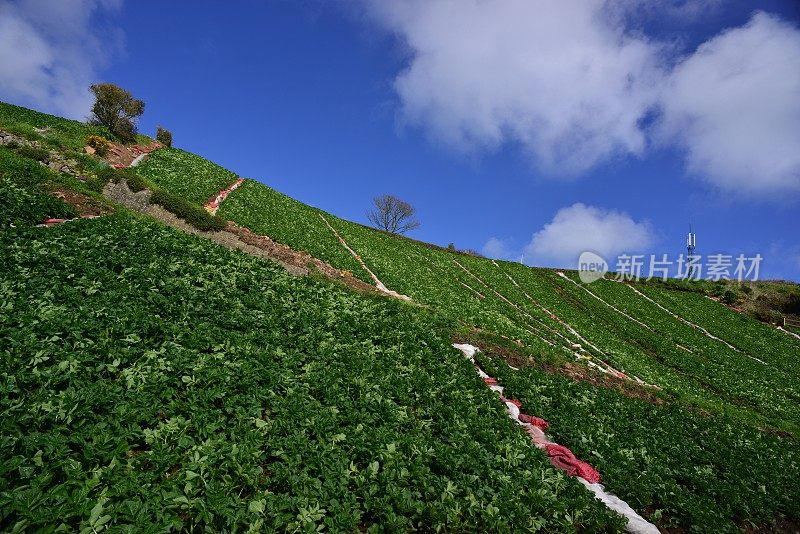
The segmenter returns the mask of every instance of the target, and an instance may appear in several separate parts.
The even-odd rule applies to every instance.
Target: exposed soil
[[[486,354],[503,358],[511,366],[517,368],[533,367],[549,373],[566,376],[575,381],[586,383],[599,387],[614,389],[626,396],[646,401],[655,404],[663,404],[667,401],[651,389],[634,382],[596,371],[587,366],[571,362],[556,364],[539,360],[533,357],[506,347],[488,342],[485,338],[478,341],[466,339],[460,336],[452,340],[456,343],[467,343],[476,344]]]
[[[77,214],[81,217],[99,216],[112,212],[112,208],[98,200],[87,195],[67,189],[59,189],[49,193],[53,196],[62,200],[74,208]]]
[[[285,245],[275,242],[268,237],[255,234],[248,229],[228,221],[226,230],[218,231],[203,231],[199,230],[160,206],[149,203],[151,191],[132,192],[124,181],[116,183],[111,182],[104,188],[103,193],[106,197],[138,212],[146,214],[169,226],[193,235],[198,235],[230,249],[237,249],[253,256],[271,260],[280,264],[291,274],[298,276],[307,275],[311,272],[316,272],[329,279],[338,281],[353,289],[373,294],[382,294],[373,286],[362,281],[343,271],[339,270],[324,262],[305,253],[296,251]]]
[[[117,167],[129,167],[133,160],[141,154],[150,152],[162,146],[158,142],[154,141],[147,145],[125,145],[114,142],[109,142],[109,149],[104,159],[112,166]]]
[[[228,220],[225,232],[235,235],[241,241],[268,253],[269,257],[283,264],[305,269],[313,269],[327,278],[340,281],[349,287],[363,292],[380,293],[374,286],[366,283],[347,272],[337,269],[329,264],[305,253],[296,251],[285,245],[276,242],[266,236],[256,234],[247,228],[239,226]]]
[[[746,524],[741,527],[744,532],[749,533],[775,533],[800,534],[800,521],[794,519],[783,517],[778,517],[773,525],[754,527],[752,525]]]

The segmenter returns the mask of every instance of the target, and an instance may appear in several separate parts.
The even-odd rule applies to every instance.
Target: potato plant
[[[0,398],[0,530],[214,530],[372,531],[391,530],[505,531],[521,529],[561,531],[618,530],[623,523],[574,481],[555,471],[513,423],[464,358],[451,347],[438,318],[429,311],[388,299],[349,293],[339,287],[287,275],[277,266],[162,227],[137,216],[120,214],[45,230],[0,232],[0,245],[6,253],[0,275],[0,376],[4,393]]]

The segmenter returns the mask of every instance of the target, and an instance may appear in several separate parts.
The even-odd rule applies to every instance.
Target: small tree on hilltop
[[[370,221],[375,227],[393,234],[401,234],[419,227],[420,223],[414,219],[416,209],[408,203],[392,195],[381,195],[373,199],[374,209],[368,212],[367,216]]]
[[[168,147],[172,147],[172,133],[168,130],[158,125],[156,135],[156,140],[164,146]]]
[[[143,101],[133,98],[131,93],[114,84],[108,83],[92,84],[89,89],[94,93],[96,100],[91,110],[92,114],[90,119],[91,123],[105,126],[117,137],[124,142],[131,142],[135,140],[136,128],[136,119],[143,114],[145,105]]]

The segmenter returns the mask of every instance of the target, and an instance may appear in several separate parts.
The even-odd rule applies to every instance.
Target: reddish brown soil
[[[337,269],[326,263],[303,252],[296,251],[285,245],[276,242],[266,236],[258,235],[247,228],[239,226],[232,221],[228,221],[226,231],[235,235],[243,242],[267,252],[269,256],[278,260],[282,263],[318,272],[327,278],[340,281],[349,287],[362,292],[379,293],[375,287],[355,277],[348,272]]]
[[[655,393],[652,389],[634,382],[615,377],[611,375],[598,372],[582,364],[571,362],[564,362],[558,365],[538,360],[534,357],[514,350],[510,348],[491,343],[484,339],[473,341],[458,338],[453,341],[459,343],[471,343],[480,347],[482,351],[491,356],[501,357],[510,365],[517,368],[532,367],[551,373],[566,376],[577,382],[588,383],[598,387],[614,389],[627,396],[656,404],[665,404],[665,399]]]
[[[113,142],[109,143],[109,149],[104,159],[111,165],[115,167],[127,167],[139,155],[143,153],[148,153],[162,146],[157,142],[153,141],[147,145],[125,145]]]
[[[78,215],[82,217],[95,216],[103,215],[112,212],[111,208],[98,200],[78,192],[66,189],[60,189],[50,193],[55,197],[60,199],[74,208]]]

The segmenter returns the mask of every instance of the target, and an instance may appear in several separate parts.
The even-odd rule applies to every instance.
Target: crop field
[[[176,148],[165,147],[150,154],[135,168],[138,173],[156,186],[178,195],[190,202],[202,205],[221,190],[232,184],[237,178],[236,174],[203,158]]]
[[[580,344],[590,354],[628,373],[680,395],[687,401],[702,408],[738,414],[745,419],[783,430],[796,431],[800,426],[800,406],[797,401],[796,389],[800,376],[797,366],[785,372],[776,372],[775,366],[765,365],[743,352],[738,352],[674,318],[621,284],[605,281],[588,286],[593,295],[552,271],[531,269],[514,263],[500,262],[442,251],[407,240],[386,235],[356,224],[338,220],[339,231],[384,283],[424,304],[435,306],[453,318],[473,326],[524,341],[527,346],[571,358],[574,344]],[[748,318],[736,315],[737,321],[746,323],[753,333],[761,332],[762,338],[774,339],[772,360],[783,361],[780,368],[791,367],[798,357],[798,347],[788,336]],[[686,293],[694,300],[701,299],[700,305],[722,308],[719,304],[696,294]],[[710,313],[706,310],[697,313],[697,321]]]
[[[600,470],[603,484],[663,530],[715,532],[790,530],[800,524],[800,340],[677,284],[598,282],[582,285],[575,272],[541,269],[459,253],[382,232],[330,215],[249,179],[227,197],[217,215],[373,283],[371,277],[326,224],[321,215],[389,289],[411,297],[413,302],[358,293],[322,278],[290,276],[277,265],[176,231],[118,206],[116,213],[51,228],[33,228],[46,217],[74,217],[73,208],[47,193],[65,187],[103,201],[87,182],[51,171],[21,151],[0,147],[0,363],[0,531],[411,531],[620,531],[625,520],[609,511],[578,482],[553,469],[451,342],[456,339],[481,345],[477,362],[532,414],[550,421],[549,435]],[[236,180],[235,174],[199,156],[174,148],[152,152],[135,170],[160,193],[200,205]],[[97,128],[0,103],[0,126],[73,154]]]
[[[503,413],[502,406],[436,328],[430,314],[388,299],[369,298],[309,280],[292,278],[275,266],[124,214],[47,229],[0,233],[0,244],[7,253],[0,277],[0,354],[3,370],[0,530],[131,528],[135,530],[267,528],[352,530],[378,525],[388,529],[436,528],[476,530],[541,527],[554,531],[619,527],[621,523],[572,480],[556,472]]]
[[[218,215],[249,228],[257,234],[266,235],[278,242],[289,246],[296,250],[304,251],[342,270],[351,272],[355,277],[372,284],[371,279],[358,262],[342,245],[320,217],[321,211],[301,203],[258,182],[248,181],[234,191],[229,196],[221,205]],[[334,216],[326,215],[329,222],[333,223]]]
[[[499,379],[509,395],[520,400],[527,411],[551,421],[550,433],[557,442],[563,443],[600,470],[608,487],[659,526],[706,532],[740,532],[744,526],[767,526],[781,516],[797,518],[800,514],[800,486],[795,481],[800,464],[800,449],[795,441],[746,427],[725,416],[701,414],[686,410],[678,404],[657,404],[627,397],[614,390],[578,383],[568,378],[529,368],[513,371],[499,358],[479,353],[478,358],[485,371]]]

